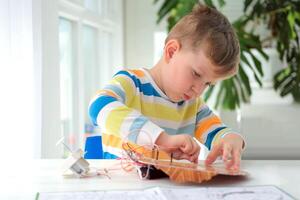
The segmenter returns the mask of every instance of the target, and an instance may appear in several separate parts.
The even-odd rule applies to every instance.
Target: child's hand
[[[200,147],[191,136],[186,134],[174,135],[167,135],[169,134],[162,132],[158,138],[157,137],[156,143],[158,146],[168,153],[172,153],[174,158],[177,159],[186,159],[192,162],[198,163],[198,158],[200,151]]]
[[[214,145],[205,162],[208,165],[212,164],[217,158],[218,156],[222,156],[222,159],[228,169],[238,170],[240,167],[241,158],[242,150],[244,143],[242,137],[236,134],[227,134],[225,137],[220,140],[220,142]]]

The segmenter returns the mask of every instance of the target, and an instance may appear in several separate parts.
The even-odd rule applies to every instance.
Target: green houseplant
[[[237,75],[231,78],[221,82],[219,88],[213,87],[209,88],[204,97],[207,101],[215,89],[217,92],[217,99],[215,103],[215,107],[225,109],[234,110],[243,102],[247,103],[252,93],[248,76],[246,73],[246,68],[253,73],[257,83],[262,86],[263,69],[261,63],[253,53],[253,49],[260,53],[264,59],[269,59],[262,47],[263,41],[274,38],[277,42],[277,51],[279,52],[281,60],[285,60],[289,65],[274,76],[274,87],[281,91],[281,96],[291,93],[296,101],[299,101],[300,96],[299,87],[300,89],[299,81],[300,77],[299,66],[299,38],[296,31],[299,30],[299,12],[295,12],[300,9],[297,1],[263,0],[244,0],[244,10],[245,14],[232,23],[235,29],[240,42],[241,50],[241,58],[240,69]],[[157,24],[164,18],[167,17],[168,31],[175,25],[177,21],[192,10],[195,4],[199,2],[198,0],[164,0],[158,12]],[[267,38],[261,38],[255,32],[255,27],[260,21],[270,24],[269,28],[272,30],[272,35]],[[201,2],[211,7],[215,7],[213,0],[205,0]],[[219,7],[225,6],[225,0],[217,0]],[[288,26],[289,37],[285,37]],[[155,0],[154,3],[160,2]],[[298,29],[294,26],[297,25]]]
[[[263,23],[267,24],[270,31],[269,37],[261,40],[272,39],[276,44],[276,49],[279,54],[280,60],[284,62],[286,66],[274,76],[274,88],[279,91],[281,96],[292,95],[295,102],[300,103],[300,48],[299,44],[300,20],[300,0],[290,0],[286,1],[282,0],[246,0],[244,10],[246,16],[251,20],[258,22],[255,24]]]

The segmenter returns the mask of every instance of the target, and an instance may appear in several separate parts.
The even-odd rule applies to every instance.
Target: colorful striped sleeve
[[[219,141],[219,139],[225,136],[226,134],[231,133],[238,134],[224,124],[222,122],[220,118],[212,112],[206,104],[202,103],[198,112],[197,111],[196,123],[196,127],[195,136],[197,139],[208,147],[210,150],[212,146]]]
[[[124,70],[117,73],[110,82],[110,83],[97,93],[96,97],[91,102],[89,108],[89,115],[94,125],[100,126],[103,133],[117,136],[123,139],[127,139],[138,144],[147,144],[151,143],[153,144],[159,135],[163,131],[160,127],[153,123],[146,117],[139,112],[139,111],[127,106],[136,98],[138,80],[135,74],[130,73],[128,70]]]

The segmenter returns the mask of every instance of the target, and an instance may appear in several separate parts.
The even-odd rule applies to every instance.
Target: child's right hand
[[[173,153],[173,157],[176,159],[186,159],[192,162],[196,163],[198,162],[198,158],[200,151],[200,147],[196,142],[191,136],[186,134],[174,135],[168,135],[167,133],[163,132],[162,132],[157,139],[155,143],[161,148],[168,153]]]

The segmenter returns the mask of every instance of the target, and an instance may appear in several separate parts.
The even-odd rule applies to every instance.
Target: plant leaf
[[[264,76],[264,71],[263,73],[261,62],[255,57],[251,51],[247,52],[249,53],[251,57],[254,62],[255,66],[257,70],[260,74],[262,76]]]
[[[212,0],[204,0],[204,2],[207,6],[211,7],[215,7]]]
[[[158,12],[158,16],[157,23],[159,23],[172,9],[176,7],[179,1],[180,0],[165,0],[163,4],[159,10]]]
[[[226,4],[227,3],[223,0],[218,0],[219,5],[221,8],[225,6]]]

